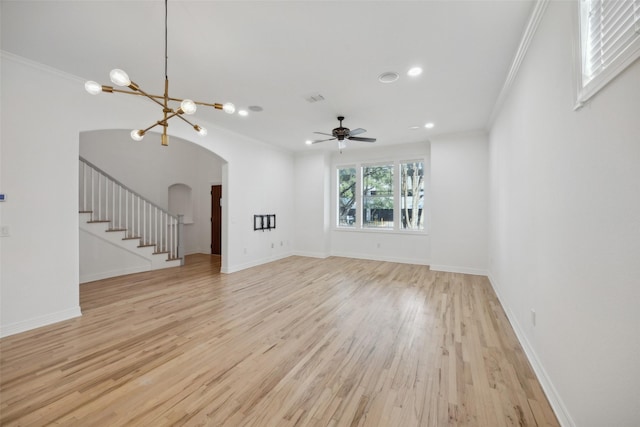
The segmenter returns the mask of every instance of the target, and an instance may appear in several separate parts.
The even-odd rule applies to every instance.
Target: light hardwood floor
[[[228,275],[219,274],[219,258],[199,254],[188,258],[186,266],[93,282],[80,286],[82,317],[1,339],[0,425],[148,426],[187,425],[238,426],[540,426],[559,425],[486,278],[479,276],[433,272],[428,267],[341,258],[316,259],[293,257]]]

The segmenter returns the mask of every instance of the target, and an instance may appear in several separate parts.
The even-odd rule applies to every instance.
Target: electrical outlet
[[[0,237],[8,237],[10,234],[9,226],[1,226],[0,229]]]
[[[271,243],[271,248],[273,249],[275,247],[274,243]]]
[[[535,327],[536,325],[536,311],[533,309],[531,309],[531,321],[533,326]]]

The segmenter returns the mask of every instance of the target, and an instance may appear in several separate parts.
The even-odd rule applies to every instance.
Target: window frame
[[[575,32],[576,36],[575,59],[576,89],[576,104],[574,109],[578,110],[617,76],[621,73],[640,57],[640,0],[626,0],[632,3],[632,9],[635,17],[635,31],[637,35],[635,39],[625,47],[626,48],[601,70],[588,80],[589,76],[586,76],[584,71],[586,58],[585,52],[588,37],[587,30],[588,12],[585,6],[590,0],[578,0],[575,6],[576,27]]]
[[[430,224],[428,212],[428,166],[427,157],[417,156],[409,159],[398,159],[353,161],[335,164],[333,168],[335,181],[332,186],[331,198],[333,206],[332,229],[336,231],[371,233],[404,234],[428,235],[428,228]],[[373,166],[392,166],[393,174],[393,204],[394,214],[393,227],[387,228],[363,227],[364,200],[363,195],[363,168]],[[405,229],[401,227],[401,194],[400,169],[402,164],[418,162],[423,164],[423,229]],[[338,200],[339,182],[339,169],[356,168],[356,203],[360,206],[356,210],[355,220],[353,226],[343,226],[339,224],[339,204]]]

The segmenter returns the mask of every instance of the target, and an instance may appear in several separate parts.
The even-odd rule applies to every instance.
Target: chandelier
[[[193,123],[185,118],[184,115],[191,115],[195,113],[198,105],[209,106],[232,115],[235,111],[235,106],[231,103],[219,104],[221,103],[208,103],[171,97],[169,96],[168,91],[169,83],[167,69],[167,63],[168,59],[167,50],[167,0],[165,0],[165,76],[164,95],[157,95],[149,94],[142,90],[137,84],[130,80],[126,72],[120,69],[113,69],[110,73],[110,79],[116,86],[129,88],[130,90],[115,88],[111,86],[102,85],[94,81],[86,81],[85,88],[89,94],[96,95],[102,92],[111,93],[117,92],[132,95],[145,96],[163,108],[163,118],[145,129],[138,129],[131,132],[131,138],[137,141],[142,140],[145,134],[150,130],[157,126],[163,126],[161,141],[162,146],[168,146],[168,141],[167,128],[169,119],[177,117],[190,125],[200,136],[204,136],[208,133],[205,128]],[[176,109],[171,108],[169,102],[179,102],[180,106]]]

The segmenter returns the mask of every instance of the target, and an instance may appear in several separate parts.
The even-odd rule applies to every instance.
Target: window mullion
[[[400,183],[400,162],[395,160],[394,164],[394,168],[393,183],[392,187],[394,190],[394,198],[393,202],[394,210],[394,230],[396,231],[400,230],[400,222],[402,213],[401,210],[401,202],[400,204],[401,197],[400,190],[401,192]]]
[[[356,211],[355,225],[356,229],[362,229],[362,217],[364,214],[364,202],[362,186],[363,177],[362,170],[363,169],[361,164],[356,164],[356,199],[359,207]]]

